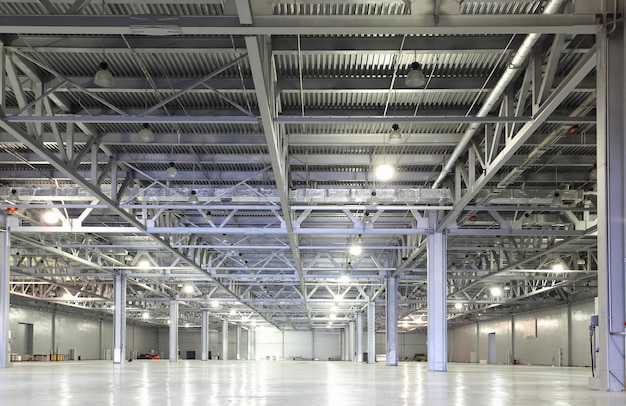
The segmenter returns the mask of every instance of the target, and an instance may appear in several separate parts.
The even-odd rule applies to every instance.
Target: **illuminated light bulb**
[[[42,214],[42,219],[45,224],[50,225],[56,224],[59,222],[59,218],[57,214],[53,211],[47,211]]]
[[[385,163],[383,163],[376,168],[375,173],[376,178],[381,181],[385,181],[389,180],[394,176],[395,172],[395,170],[393,166],[389,164]]]

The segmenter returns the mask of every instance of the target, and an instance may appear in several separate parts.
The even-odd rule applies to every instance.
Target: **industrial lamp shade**
[[[197,194],[195,190],[191,190],[188,200],[189,203],[194,204],[198,204],[199,202],[199,198],[198,200]]]
[[[419,63],[414,61],[411,66],[411,70],[408,73],[405,79],[405,85],[408,87],[415,88],[424,86],[426,82],[426,79],[424,74]]]
[[[397,124],[393,124],[391,133],[389,134],[388,138],[388,142],[391,144],[398,144],[402,142],[403,138],[402,134],[399,129],[399,125]]]
[[[94,84],[100,87],[109,88],[114,87],[114,80],[112,75],[108,68],[108,64],[104,61],[100,63],[99,68],[100,68],[96,73],[93,80]]]
[[[165,177],[168,179],[176,179],[178,176],[178,171],[176,168],[174,163],[172,162],[170,162],[168,167],[165,173]]]
[[[154,134],[149,125],[149,124],[145,123],[144,125],[143,123],[143,127],[138,133],[139,139],[143,142],[149,143],[150,142],[154,141]]]

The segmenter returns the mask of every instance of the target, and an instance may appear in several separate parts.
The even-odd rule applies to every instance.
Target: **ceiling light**
[[[393,124],[392,126],[392,130],[388,137],[388,142],[391,144],[398,144],[402,142],[403,138],[402,134],[399,129],[399,125],[397,124]]]
[[[347,284],[350,280],[349,276],[344,274],[345,275],[341,275],[339,282],[343,284]]]
[[[415,88],[424,86],[426,82],[426,79],[424,74],[419,63],[414,61],[411,66],[411,70],[408,73],[405,79],[405,85],[408,87]]]
[[[463,309],[463,304],[461,303],[455,303],[454,308],[455,306],[455,309],[459,310]]]
[[[147,312],[143,312],[142,314],[142,318],[144,319],[148,319],[150,318],[150,314]]]
[[[150,263],[149,261],[144,259],[144,260],[139,261],[139,263],[137,264],[139,268],[146,269],[148,269],[150,267]]]
[[[189,203],[194,204],[198,204],[199,202],[196,191],[195,190],[191,190],[188,200]]]
[[[395,170],[393,166],[389,164],[385,163],[383,163],[376,168],[375,173],[377,179],[381,181],[385,181],[389,180],[394,176],[395,172]]]
[[[204,217],[205,222],[211,224],[213,223],[213,217],[211,212],[209,211],[207,211]]]
[[[362,254],[362,247],[359,245],[355,245],[357,244],[350,246],[349,251],[352,256],[358,256]]]
[[[563,264],[559,261],[552,266],[552,270],[555,272],[561,272],[565,271],[565,268]]]
[[[559,191],[555,191],[553,195],[552,201],[551,204],[552,207],[560,207],[563,203],[563,201],[561,195]]]
[[[146,123],[144,123],[142,129],[138,132],[138,136],[141,141],[144,142],[148,143],[154,141],[154,134],[150,127],[150,125]]]
[[[329,317],[331,320],[335,320],[337,317],[337,315],[333,313],[331,313]]]
[[[377,193],[376,191],[372,191],[371,194],[369,201],[369,204],[372,205],[378,205],[379,201],[379,198],[377,197]]]
[[[7,201],[14,204],[18,204],[20,200],[19,196],[16,189],[12,189],[7,199]]]
[[[585,259],[581,256],[577,258],[577,265],[585,265],[586,263]]]
[[[187,284],[188,285],[184,285],[183,290],[184,293],[189,294],[193,293],[194,292],[194,288],[193,285]]]
[[[335,303],[331,308],[332,309],[330,309],[332,313],[334,313],[338,312],[338,307]]]
[[[491,295],[495,297],[501,297],[503,293],[502,289],[499,287],[494,287],[490,288]]]
[[[178,171],[173,162],[170,162],[168,167],[165,173],[165,177],[168,179],[176,179],[178,176]]]
[[[211,306],[214,308],[218,308],[220,305],[218,301],[217,300],[213,300],[212,302],[211,300]]]
[[[366,211],[363,216],[362,220],[364,224],[370,224],[372,221],[372,219],[369,212]]]
[[[236,315],[236,309],[233,308],[232,310],[231,308],[229,314],[232,315]]]
[[[114,86],[114,80],[112,75],[108,68],[108,63],[104,61],[99,64],[99,70],[95,73],[93,81],[94,84],[100,87],[106,88],[110,88]]]
[[[53,225],[58,223],[59,222],[59,218],[57,213],[51,210],[42,213],[42,217],[41,218],[43,222],[47,225]]]

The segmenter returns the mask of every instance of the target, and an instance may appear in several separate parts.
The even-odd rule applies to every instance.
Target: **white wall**
[[[10,327],[13,345],[12,352],[21,354],[25,349],[24,339],[21,335],[20,323],[33,324],[33,354],[48,354],[52,353],[67,354],[74,349],[76,357],[80,356],[82,360],[102,359],[104,349],[111,349],[113,345],[113,329],[112,322],[81,318],[68,315],[63,313],[11,306],[10,311]],[[157,329],[127,324],[126,344],[127,358],[134,352],[142,353],[158,348]]]
[[[558,365],[560,353],[563,366],[590,366],[589,343],[589,333],[588,328],[591,316],[594,312],[594,301],[587,301],[572,305],[565,305],[545,310],[521,314],[451,329],[449,333],[448,348],[449,360],[453,362],[470,362],[472,351],[477,353],[476,361],[486,360],[488,356],[488,335],[494,332],[496,336],[496,363],[508,363],[507,354],[510,350],[511,358],[522,364],[545,365]]]
[[[326,360],[333,359],[339,359],[342,349],[340,331],[281,331],[273,327],[261,327],[256,329],[255,340],[256,338],[256,359],[283,359],[294,359],[294,358]]]
[[[185,359],[188,351],[195,351],[195,359],[200,360],[202,353],[201,328],[179,328],[178,341],[179,353],[181,358]],[[221,330],[209,330],[209,350],[212,356],[220,356],[222,359],[222,334]],[[169,329],[160,329],[158,333],[158,342],[159,354],[164,358],[169,358]],[[236,350],[236,331],[234,326],[230,326],[228,337],[228,352],[229,360],[236,360],[237,351]],[[240,340],[240,359],[245,360],[248,356],[248,331],[242,328]]]

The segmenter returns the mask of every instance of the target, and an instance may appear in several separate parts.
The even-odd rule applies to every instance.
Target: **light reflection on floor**
[[[584,405],[589,406],[626,405],[626,394],[591,391],[587,389],[587,379],[591,370],[580,368],[559,368],[510,365],[448,364],[448,372],[427,372],[427,363],[401,363],[396,367],[388,367],[382,364],[316,361],[183,361],[172,363],[168,361],[137,360],[123,365],[113,365],[110,361],[46,362],[15,363],[11,368],[0,370],[0,404],[13,406],[68,405],[120,405],[145,406],[240,405],[253,406],[272,405],[453,405],[457,406],[510,405]]]

